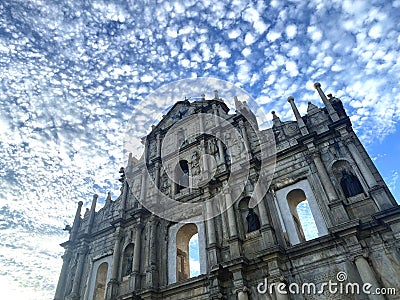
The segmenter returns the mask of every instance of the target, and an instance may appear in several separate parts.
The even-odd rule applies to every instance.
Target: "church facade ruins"
[[[96,212],[97,194],[93,199],[91,208],[81,217],[82,201],[78,206],[68,241],[62,244],[66,251],[54,300],[147,299],[240,299],[400,299],[399,295],[370,295],[362,293],[333,294],[326,290],[319,294],[302,292],[294,293],[295,287],[313,283],[317,291],[321,291],[327,282],[339,283],[370,284],[370,290],[396,288],[400,293],[400,209],[371,159],[356,135],[340,100],[324,93],[317,82],[315,87],[325,106],[318,107],[310,102],[306,114],[301,116],[292,97],[288,98],[296,121],[282,121],[273,111],[272,128],[259,129],[257,119],[247,103],[235,99],[236,110],[233,114],[215,91],[215,98],[196,101],[178,101],[143,140],[145,148],[142,158],[137,160],[130,156],[127,166],[121,169],[121,195],[113,201],[109,195],[103,207]],[[196,275],[190,274],[195,263],[199,266]],[[189,246],[193,237],[197,237],[196,247]],[[198,261],[191,259],[194,250]]]

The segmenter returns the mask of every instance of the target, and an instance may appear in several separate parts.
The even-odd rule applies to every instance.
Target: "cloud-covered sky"
[[[57,245],[68,238],[61,228],[72,223],[77,201],[82,200],[87,207],[94,193],[99,193],[102,205],[107,191],[111,191],[114,199],[119,195],[118,169],[126,162],[123,152],[124,134],[133,113],[138,116],[138,122],[149,117],[137,112],[147,95],[164,84],[186,78],[213,77],[229,81],[248,92],[266,111],[276,110],[283,120],[294,119],[286,99],[293,94],[301,113],[305,113],[307,102],[322,104],[312,86],[313,82],[320,81],[324,90],[342,99],[357,132],[395,195],[400,198],[399,176],[400,62],[400,1],[324,1],[320,0],[264,1],[222,1],[194,0],[176,1],[92,0],[1,0],[0,5],[0,281],[1,294],[8,299],[52,299],[61,266],[61,248]],[[211,99],[213,91],[209,90],[204,93]],[[187,97],[199,97],[188,90]],[[154,104],[154,111],[159,110],[160,104]]]

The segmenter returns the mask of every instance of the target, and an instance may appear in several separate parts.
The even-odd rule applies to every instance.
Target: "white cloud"
[[[297,32],[297,26],[293,24],[286,26],[286,34],[289,39],[293,39],[296,36]]]
[[[270,42],[274,42],[281,37],[281,33],[279,32],[270,30],[267,35],[267,38]]]

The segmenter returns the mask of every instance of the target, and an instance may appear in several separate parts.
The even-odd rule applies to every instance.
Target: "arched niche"
[[[241,199],[238,205],[238,208],[240,213],[241,219],[242,229],[245,234],[250,233],[259,229],[260,229],[260,223],[259,216],[257,210],[249,205],[250,201],[250,197],[246,197],[242,199]]]
[[[344,160],[338,160],[332,164],[331,168],[334,178],[336,189],[343,198],[347,198],[355,196],[364,193],[365,188],[365,184],[363,184],[362,177],[358,174],[357,170],[353,169],[349,162]]]
[[[134,249],[134,245],[132,242],[125,247],[124,253],[123,251],[122,266],[122,276],[127,276],[131,274],[133,270],[133,259]]]

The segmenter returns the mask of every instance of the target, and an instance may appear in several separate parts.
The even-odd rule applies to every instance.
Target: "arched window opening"
[[[131,274],[133,270],[132,268],[133,264],[133,256],[134,250],[134,246],[131,242],[125,249],[123,259],[123,265],[122,272],[123,276],[127,276]]]
[[[318,237],[318,232],[317,227],[304,191],[300,189],[295,189],[287,194],[287,199],[296,230],[297,234],[299,238],[302,242],[313,239]]]
[[[199,275],[200,275],[200,269],[199,254],[198,233],[195,233],[191,238],[189,242],[189,259],[190,277],[195,277]]]
[[[180,228],[177,234],[176,239],[176,275],[177,281],[180,281],[195,276],[195,271],[196,266],[194,261],[199,258],[199,247],[195,245],[196,238],[192,241],[192,245],[190,245],[191,239],[196,235],[197,237],[198,230],[196,224],[186,224]],[[194,270],[191,272],[192,268]]]
[[[242,199],[239,204],[239,208],[242,219],[243,229],[245,233],[250,233],[259,229],[260,229],[260,221],[258,216],[254,208],[249,207],[249,203],[250,199],[251,198],[247,197],[243,199]]]
[[[175,172],[176,192],[177,193],[181,192],[181,191],[189,186],[189,166],[187,161],[185,160],[181,160],[180,159],[179,164],[176,165]]]
[[[106,287],[106,283],[108,268],[108,263],[104,262],[99,267],[97,271],[95,285],[93,300],[104,300],[105,296]]]

